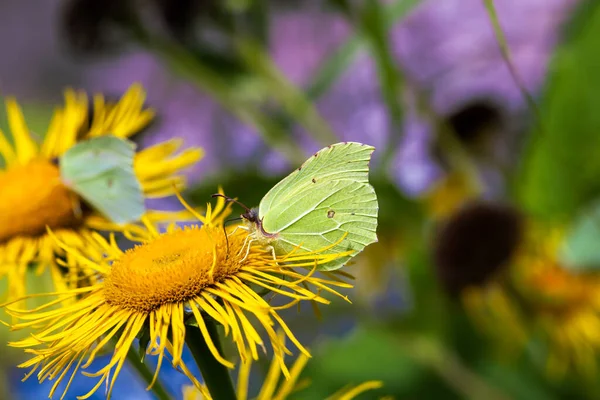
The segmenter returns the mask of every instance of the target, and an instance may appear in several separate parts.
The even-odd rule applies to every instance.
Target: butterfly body
[[[269,244],[278,238],[278,233],[270,233],[264,230],[262,220],[259,216],[259,208],[252,208],[245,213],[240,216],[246,222],[246,226],[251,233],[252,236],[260,242],[264,244]]]

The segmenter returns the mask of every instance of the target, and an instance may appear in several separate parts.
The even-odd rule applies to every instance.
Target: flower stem
[[[438,339],[412,336],[405,336],[400,338],[395,337],[396,343],[411,357],[417,362],[430,368],[440,376],[448,385],[452,387],[466,399],[473,399],[508,400],[509,398],[503,391],[491,385],[483,378],[463,364],[460,358],[447,349]]]
[[[127,359],[132,367],[133,366],[143,380],[148,385],[152,382],[153,378],[153,373],[149,370],[148,366],[141,361],[138,352],[133,348],[131,346],[127,354]],[[154,383],[151,389],[152,391],[159,400],[170,400],[171,398],[159,380],[157,379]]]
[[[191,327],[187,327],[185,340],[199,368],[206,386],[213,400],[235,400],[236,396],[233,384],[227,367],[217,361],[208,347],[204,338],[199,329],[195,329]],[[205,321],[208,332],[219,353],[223,354],[218,333],[215,323],[207,318]]]

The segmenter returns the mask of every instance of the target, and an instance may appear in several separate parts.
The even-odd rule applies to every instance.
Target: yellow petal
[[[59,148],[58,143],[60,142],[62,129],[62,125],[64,113],[61,109],[57,108],[54,112],[51,120],[46,134],[40,150],[41,154],[46,157],[51,158],[59,155]]]
[[[191,148],[193,149],[187,149],[176,156],[171,158],[165,158],[153,162],[141,163],[137,158],[134,162],[134,166],[138,179],[143,182],[149,179],[165,177],[173,174],[184,168],[188,167],[198,161],[203,155],[203,150],[201,149]]]
[[[14,163],[16,160],[16,155],[11,145],[6,138],[5,134],[0,129],[0,154],[3,158],[7,167]]]
[[[6,102],[6,106],[9,126],[15,142],[15,148],[18,161],[22,163],[26,163],[35,157],[38,152],[37,144],[32,140],[20,107],[14,98],[7,98]]]

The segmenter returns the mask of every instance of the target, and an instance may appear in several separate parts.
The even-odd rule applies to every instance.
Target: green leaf
[[[309,388],[299,393],[298,398],[325,398],[346,385],[356,385],[368,380],[380,380],[384,382],[384,387],[374,392],[379,395],[403,393],[410,393],[412,389],[423,377],[424,369],[417,364],[393,345],[388,333],[372,329],[359,328],[347,338],[341,341],[327,341],[318,350],[313,352],[313,357],[304,370],[303,377],[309,377],[312,383]],[[378,398],[371,395],[367,398]]]
[[[559,251],[559,260],[565,267],[575,271],[596,271],[600,269],[600,201],[596,201],[593,205],[582,212],[575,220],[572,226],[568,232],[563,244]]]
[[[428,335],[400,332],[391,326],[362,325],[358,327],[346,340],[325,343],[313,353],[313,358],[304,371],[303,378],[309,378],[312,384],[309,388],[299,393],[300,398],[325,398],[340,387],[354,385],[370,380],[378,380],[384,382],[381,389],[365,394],[364,398],[377,398],[382,395],[391,395],[397,398],[440,398],[447,399],[462,398],[503,400],[507,399],[500,387],[494,387],[463,363],[456,354],[437,339]]]
[[[600,53],[597,48],[600,43],[600,8],[596,1],[594,5],[589,2],[584,14],[577,20],[580,25],[558,52],[552,66],[545,95],[541,104],[542,128],[539,134],[533,136],[517,188],[519,197],[526,210],[541,218],[559,220],[571,215],[590,200],[600,194],[600,111],[600,72]]]
[[[524,366],[516,362],[507,363],[497,362],[490,362],[489,360],[482,363],[479,370],[489,382],[503,389],[510,399],[519,400],[553,400],[558,398],[557,394],[549,387],[548,382],[544,382],[534,369],[527,365]]]

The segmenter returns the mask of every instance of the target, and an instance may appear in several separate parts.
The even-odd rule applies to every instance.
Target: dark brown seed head
[[[483,286],[502,270],[509,262],[520,242],[522,234],[522,218],[519,212],[510,206],[480,202],[474,202],[461,209],[440,227],[435,238],[433,249],[433,258],[439,279],[446,290],[452,295],[456,295],[469,286]]]

